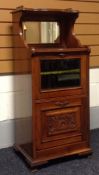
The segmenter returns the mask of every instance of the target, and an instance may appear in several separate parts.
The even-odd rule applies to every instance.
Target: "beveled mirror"
[[[23,35],[24,41],[25,39],[28,44],[44,44],[51,43],[49,44],[53,43],[52,44],[57,42],[58,43],[59,43],[59,39],[57,40],[58,37],[60,33],[59,28],[59,26],[57,22],[55,21],[42,21],[44,22],[38,21],[26,21],[22,23],[23,33]]]

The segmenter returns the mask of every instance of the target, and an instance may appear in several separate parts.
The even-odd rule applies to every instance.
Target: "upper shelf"
[[[26,18],[28,18],[28,20],[34,20],[35,19],[39,17],[40,18],[41,18],[40,20],[49,19],[47,20],[52,19],[59,20],[59,18],[64,17],[69,17],[69,16],[73,19],[78,17],[79,11],[71,9],[72,8],[66,9],[46,9],[48,8],[44,9],[39,9],[41,8],[36,9],[28,8],[24,8],[23,6],[19,6],[21,7],[17,7],[14,11],[11,12],[14,13],[22,12],[22,16],[24,19],[22,20],[27,20]],[[47,15],[49,16],[44,16],[46,15]],[[42,19],[43,17],[45,18],[43,19]]]

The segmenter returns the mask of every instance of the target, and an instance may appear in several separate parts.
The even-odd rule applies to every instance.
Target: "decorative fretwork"
[[[48,118],[48,134],[50,135],[55,134],[59,133],[57,134],[65,132],[69,130],[69,131],[75,129],[77,126],[76,116],[75,113],[67,113],[69,114],[65,114],[50,116]]]

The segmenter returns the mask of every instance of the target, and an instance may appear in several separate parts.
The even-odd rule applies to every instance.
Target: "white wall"
[[[90,72],[90,128],[92,129],[99,128],[99,69],[91,69]]]
[[[91,69],[90,72],[90,107],[95,107],[99,106],[99,69],[98,68],[96,69]]]
[[[32,102],[31,101],[31,79],[30,75],[19,75],[13,76],[15,75],[11,75],[7,76],[0,76],[0,121],[8,120],[10,119],[19,118],[30,117],[32,112],[31,109]]]
[[[0,76],[0,121],[8,120],[16,118],[21,118],[30,117],[32,113],[31,108],[32,110],[31,93],[31,76],[29,75],[10,75],[8,76]],[[99,120],[98,113],[96,117],[91,109],[94,108],[94,110],[99,107],[99,69],[90,69],[90,108],[91,114],[90,112],[91,129],[99,127]]]

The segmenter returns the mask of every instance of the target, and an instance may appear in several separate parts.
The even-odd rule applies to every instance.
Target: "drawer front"
[[[62,100],[60,101],[49,102],[38,104],[36,104],[36,111],[37,109],[36,117],[35,122],[36,120],[36,127],[38,130],[38,132],[36,134],[37,141],[37,145],[36,145],[38,150],[40,149],[44,149],[52,147],[59,145],[69,144],[82,141],[82,134],[81,129],[82,131],[81,119],[82,121],[81,116],[83,113],[82,103],[81,99],[72,99],[67,102],[67,100],[63,101]]]

